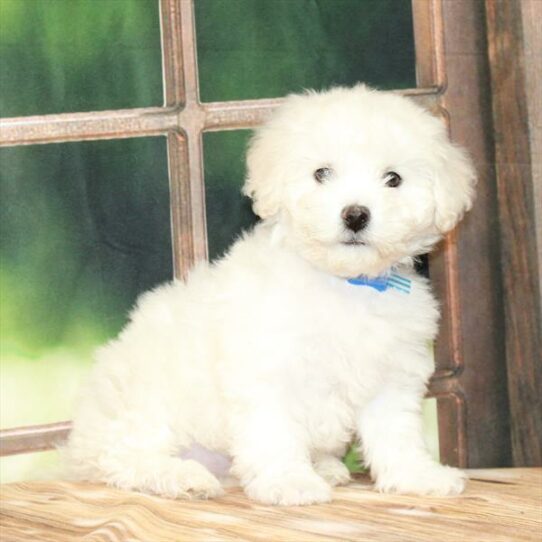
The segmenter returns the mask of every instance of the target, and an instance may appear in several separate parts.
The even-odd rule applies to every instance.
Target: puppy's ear
[[[243,189],[243,193],[253,199],[253,211],[263,219],[267,219],[277,214],[280,208],[283,180],[283,174],[280,163],[283,153],[280,148],[281,144],[279,137],[272,126],[264,126],[256,132],[251,141],[247,153],[247,176]]]
[[[451,230],[461,219],[466,211],[472,207],[474,196],[474,189],[476,182],[476,174],[471,160],[464,150],[448,142],[443,143],[437,153],[439,159],[436,167],[434,188],[435,200],[435,225],[440,233],[445,233]]]

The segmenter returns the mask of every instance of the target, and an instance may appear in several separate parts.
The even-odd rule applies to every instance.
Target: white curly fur
[[[443,234],[454,226],[471,204],[475,175],[464,152],[449,142],[444,125],[406,98],[360,86],[288,97],[269,122],[256,132],[248,153],[248,177],[245,187],[262,222],[236,242],[222,261],[197,267],[186,282],[168,283],[141,297],[121,335],[97,352],[94,370],[80,397],[72,434],[64,451],[66,468],[74,477],[167,496],[215,496],[221,493],[221,484],[201,463],[179,457],[195,443],[233,457],[233,471],[250,497],[265,503],[294,505],[330,501],[332,485],[346,483],[350,477],[339,460],[352,438],[358,438],[378,490],[440,495],[458,493],[465,487],[463,472],[437,464],[429,456],[422,438],[420,406],[434,364],[427,346],[437,332],[438,308],[427,281],[412,270],[412,258],[430,249]],[[384,292],[348,283],[344,278],[382,273],[393,265],[413,282],[410,295],[393,289]],[[355,235],[345,229],[340,211],[350,204],[366,205],[372,214],[368,226]],[[404,180],[398,188],[387,187],[384,180],[387,171],[397,171]],[[323,183],[316,182],[312,172],[325,166],[333,169],[333,176]],[[353,238],[360,244],[343,244]]]

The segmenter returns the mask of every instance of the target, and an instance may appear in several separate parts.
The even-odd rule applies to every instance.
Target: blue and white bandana
[[[383,292],[391,288],[406,294],[411,293],[412,284],[412,280],[401,275],[392,270],[391,271],[373,278],[368,277],[364,275],[361,275],[355,278],[347,279],[347,282],[356,286],[368,286],[380,292]]]

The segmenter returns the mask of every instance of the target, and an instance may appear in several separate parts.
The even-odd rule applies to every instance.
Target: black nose
[[[364,206],[355,205],[351,205],[344,208],[341,213],[341,216],[346,227],[352,231],[357,232],[363,229],[368,225],[370,218],[370,212],[368,208]]]

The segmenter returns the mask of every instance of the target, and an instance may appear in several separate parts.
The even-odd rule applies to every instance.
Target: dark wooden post
[[[495,136],[496,177],[501,238],[501,258],[504,287],[505,337],[513,460],[515,466],[542,466],[542,330],[540,271],[541,252],[542,235],[540,231],[542,199],[535,201],[534,196],[542,197],[539,183],[541,178],[540,150],[541,138],[542,67],[541,62],[542,39],[541,35],[542,3],[529,0],[485,0],[492,95],[493,120]]]
[[[432,278],[443,306],[441,331],[436,347],[437,365],[441,371],[448,370],[451,376],[443,380],[439,403],[439,423],[442,461],[472,468],[509,466],[511,462],[504,337],[504,324],[500,267],[498,212],[494,175],[494,153],[492,133],[490,88],[485,30],[484,2],[470,0],[443,0],[442,11],[444,34],[443,52],[446,80],[441,102],[447,116],[452,139],[468,149],[475,163],[479,178],[476,201],[473,209],[455,232],[447,236],[442,249],[432,256],[430,268]],[[455,432],[457,448],[452,447]]]

